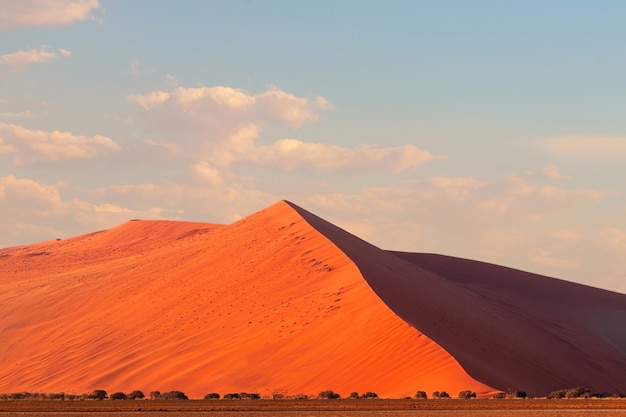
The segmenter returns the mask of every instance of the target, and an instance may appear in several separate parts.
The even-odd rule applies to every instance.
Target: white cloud
[[[71,57],[72,55],[71,51],[60,48],[59,47],[58,51],[62,56],[67,57]]]
[[[552,180],[562,180],[570,178],[562,174],[558,169],[558,168],[552,165],[548,165],[541,168],[535,172],[529,172],[528,175],[531,176],[535,176],[541,179]]]
[[[132,101],[138,104],[146,110],[148,110],[158,104],[163,103],[169,99],[170,95],[169,93],[158,91],[152,92],[146,95],[131,95],[128,97],[130,101]]]
[[[626,137],[610,136],[564,136],[543,141],[539,144],[542,148],[555,155],[561,157],[572,158],[580,160],[599,161],[605,161],[624,160],[626,157]]]
[[[5,154],[13,153],[17,152],[17,148],[14,146],[10,144],[4,144],[4,140],[1,136],[0,139],[0,155]]]
[[[540,252],[530,257],[530,260],[534,263],[552,268],[565,269],[573,269],[578,267],[579,263],[577,259],[566,258],[562,258],[554,256],[549,253],[545,252]]]
[[[149,118],[162,132],[164,127],[177,135],[177,143],[190,159],[210,161],[212,165],[224,170],[235,164],[257,165],[272,169],[292,171],[304,166],[330,172],[344,171],[349,172],[381,169],[400,172],[417,167],[424,163],[444,158],[410,145],[383,148],[366,145],[351,148],[290,138],[279,139],[268,145],[256,144],[264,128],[283,122],[297,127],[306,122],[318,120],[318,112],[332,107],[322,96],[311,99],[295,96],[280,90],[273,86],[263,93],[254,95],[239,89],[221,86],[190,88],[179,87],[169,91],[155,91],[145,94],[129,95],[129,100],[139,105]]]
[[[133,218],[158,218],[161,210],[157,207],[140,210],[134,210],[121,205],[104,202],[100,203],[89,202],[79,198],[63,199],[61,195],[61,190],[69,187],[65,184],[45,184],[29,179],[10,176],[0,177],[0,231],[0,247],[5,247],[26,242],[33,242],[61,237],[67,237],[111,227]]]
[[[0,114],[0,118],[8,119],[33,118],[33,114],[31,110],[24,110],[26,111],[18,112],[1,112]]]
[[[156,141],[152,139],[149,139],[142,141],[146,144],[155,147],[164,149],[170,152],[171,153],[175,153],[179,151],[179,148],[177,144],[173,142],[161,141]]]
[[[94,18],[93,14],[99,7],[99,0],[0,0],[0,9],[3,11],[0,14],[0,31],[3,31],[25,27],[49,27],[67,25],[80,21]]]
[[[38,130],[31,130],[15,124],[0,123],[0,131],[6,132],[5,140],[16,149],[15,163],[19,165],[26,165],[38,162],[56,162],[69,159],[92,159],[106,152],[119,150],[120,146],[108,137],[97,135],[90,137],[59,131],[46,132]]]
[[[599,235],[601,242],[600,241],[601,246],[605,248],[621,255],[622,257],[626,252],[626,231],[618,228],[612,227],[608,227],[600,230]]]
[[[213,167],[209,164],[205,162],[201,162],[193,165],[193,170],[201,180],[207,183],[215,185],[221,183],[222,179],[217,169]]]
[[[550,236],[562,242],[570,244],[575,243],[581,240],[582,236],[577,231],[562,229],[564,230],[556,230],[549,233]]]
[[[56,59],[58,56],[57,52],[51,51],[47,46],[42,46],[38,49],[33,49],[26,51],[21,51],[0,55],[0,70],[7,72],[15,72],[24,70],[28,65],[35,64],[46,63]],[[65,57],[71,56],[71,52],[63,49],[57,49],[58,53]]]

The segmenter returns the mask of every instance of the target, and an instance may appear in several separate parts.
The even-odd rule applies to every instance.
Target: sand
[[[61,241],[51,241],[0,251],[1,288],[0,311],[3,323],[0,333],[0,392],[37,391],[87,392],[94,389],[160,391],[179,390],[196,399],[209,392],[249,392],[317,395],[321,390],[333,390],[345,396],[354,391],[375,391],[381,396],[397,397],[415,394],[415,390],[448,390],[455,393],[465,388],[486,394],[495,390],[471,378],[449,353],[399,317],[376,296],[352,261],[286,203],[281,202],[229,226],[179,222],[132,221],[110,230]]]
[[[98,389],[121,391],[181,390],[194,399],[210,392],[248,392],[316,395],[321,390],[333,390],[346,397],[351,392],[376,391],[380,397],[400,398],[424,391],[446,390],[453,396],[466,388],[486,397],[499,390],[523,389],[532,394],[566,387],[592,384],[594,389],[626,391],[623,371],[626,367],[626,337],[620,321],[626,314],[626,296],[485,264],[432,255],[395,253],[376,248],[289,202],[282,201],[230,225],[165,221],[130,221],[112,229],[67,239],[0,250],[0,392],[34,391],[80,393]]]

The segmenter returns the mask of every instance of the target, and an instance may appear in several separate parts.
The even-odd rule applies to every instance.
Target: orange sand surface
[[[268,395],[269,391],[312,394],[328,388],[346,396],[352,391],[375,391],[380,396],[398,397],[415,394],[415,390],[446,390],[454,395],[465,388],[484,394],[495,390],[469,376],[448,352],[395,314],[372,290],[354,263],[337,246],[303,219],[287,202],[281,202],[228,226],[168,221],[131,221],[113,229],[59,241],[52,241],[0,250],[0,392],[36,391],[81,393],[95,389],[159,391],[181,390],[195,399],[209,392],[257,392]]]
[[[440,255],[382,251],[296,206],[302,216],[331,240],[356,264],[369,284],[393,311],[451,353],[473,377],[484,383],[502,390],[523,390],[533,396],[544,396],[555,390],[582,386],[598,393],[604,392],[626,394],[626,295],[490,264]]]

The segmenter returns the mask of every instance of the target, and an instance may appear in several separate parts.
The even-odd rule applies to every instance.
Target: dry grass
[[[141,416],[153,416],[163,414],[172,417],[180,415],[189,417],[205,415],[220,417],[249,415],[259,417],[272,416],[278,413],[283,417],[322,416],[340,416],[344,415],[374,417],[382,416],[389,417],[413,415],[412,411],[419,411],[419,416],[456,417],[496,416],[501,417],[515,416],[568,417],[583,417],[626,416],[626,399],[556,400],[458,400],[454,399],[442,400],[376,400],[220,400],[158,401],[154,400],[118,401],[0,401],[0,417],[27,416],[32,417],[58,415],[69,413],[87,414],[92,417]]]

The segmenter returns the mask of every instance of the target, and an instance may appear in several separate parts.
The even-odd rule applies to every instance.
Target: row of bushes
[[[114,392],[109,395],[106,390],[95,390],[90,393],[79,394],[53,393],[36,393],[25,392],[5,394],[0,394],[0,400],[66,400],[70,401],[77,400],[102,400],[106,399],[115,400],[133,400],[147,398],[141,390],[132,391],[128,393],[120,392]],[[589,389],[581,387],[559,390],[549,394],[546,398],[551,399],[592,398],[625,397],[621,394],[601,393],[594,393]],[[150,400],[188,400],[187,396],[181,391],[170,391],[162,393],[158,391],[152,391],[149,395]],[[247,399],[256,400],[261,399],[261,395],[257,393],[238,392],[224,394],[223,399]],[[515,398],[527,398],[526,392],[518,390],[514,391],[510,389],[508,393],[501,392],[493,396],[494,399]],[[304,399],[314,398],[304,394],[285,396],[283,392],[274,390],[271,394],[273,399]],[[357,392],[351,392],[347,399],[375,399],[379,396],[374,392],[368,391],[361,395]],[[341,395],[331,390],[320,391],[316,398],[323,399],[340,399]],[[459,391],[458,398],[468,400],[476,397],[476,392],[468,390]],[[444,399],[452,397],[445,391],[434,391],[430,397],[434,399]],[[407,400],[413,398],[421,400],[430,398],[425,391],[418,390],[414,397],[406,397]],[[219,393],[213,392],[205,395],[204,400],[212,400],[222,398]]]
[[[577,387],[568,389],[553,391],[546,397],[549,399],[560,399],[583,398],[622,398],[625,396],[623,394],[602,392],[603,393],[594,393],[589,389],[582,387]]]

